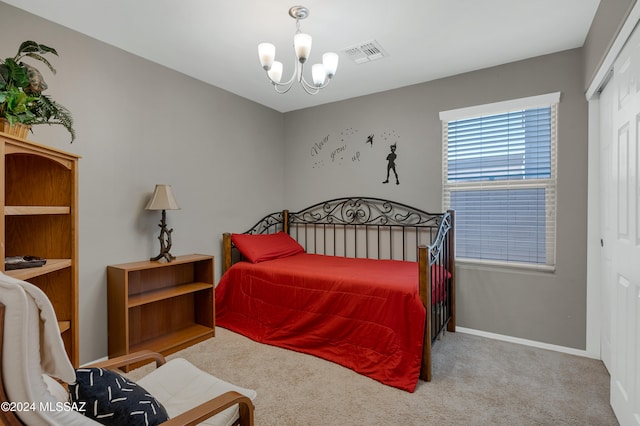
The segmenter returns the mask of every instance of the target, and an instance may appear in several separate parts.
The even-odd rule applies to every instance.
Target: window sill
[[[473,267],[473,269],[502,270],[532,272],[555,273],[556,267],[551,265],[544,265],[524,263],[509,262],[461,258],[456,258],[456,266],[467,267]]]

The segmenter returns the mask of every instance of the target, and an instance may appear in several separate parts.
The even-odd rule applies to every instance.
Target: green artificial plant
[[[32,41],[25,41],[20,46],[16,55],[10,58],[0,59],[0,118],[5,118],[11,124],[20,123],[30,126],[42,124],[56,124],[64,126],[71,136],[71,143],[75,140],[76,135],[73,126],[73,117],[68,109],[42,93],[48,87],[38,69],[21,61],[26,57],[32,58],[45,64],[54,75],[56,70],[44,56],[49,53],[57,56],[58,54],[55,49]]]

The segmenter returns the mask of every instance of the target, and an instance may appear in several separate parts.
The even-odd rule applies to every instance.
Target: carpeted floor
[[[216,328],[216,337],[168,356],[186,358],[198,367],[232,383],[257,390],[255,425],[347,426],[360,425],[594,425],[618,425],[609,403],[609,376],[601,361],[460,333],[449,333],[434,346],[433,382],[419,382],[416,392],[410,393],[386,386],[338,365],[307,355],[258,343],[222,328]],[[149,365],[128,373],[134,380],[153,368]]]

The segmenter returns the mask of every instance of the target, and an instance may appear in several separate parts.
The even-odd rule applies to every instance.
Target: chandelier
[[[283,71],[283,63],[275,60],[275,46],[270,43],[259,43],[258,50],[260,62],[274,88],[277,93],[283,94],[289,91],[293,85],[294,81],[300,83],[304,90],[310,94],[317,94],[319,91],[327,86],[337,70],[338,60],[338,54],[331,52],[323,53],[322,64],[314,64],[312,67],[312,79],[313,83],[309,83],[303,76],[304,66],[310,54],[312,39],[310,35],[301,32],[300,27],[300,20],[305,19],[309,14],[309,10],[303,6],[294,6],[289,11],[289,15],[296,20],[296,26],[297,30],[294,36],[294,47],[296,59],[294,62],[294,71],[290,79],[285,82],[281,82]]]

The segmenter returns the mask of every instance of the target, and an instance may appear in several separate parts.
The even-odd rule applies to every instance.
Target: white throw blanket
[[[60,379],[68,383],[75,383],[75,371],[68,358],[60,333],[56,316],[52,306],[47,296],[41,289],[34,285],[3,274],[2,281],[21,286],[25,291],[27,295],[33,299],[40,312],[40,324],[41,330],[40,349],[41,365],[44,373]]]

